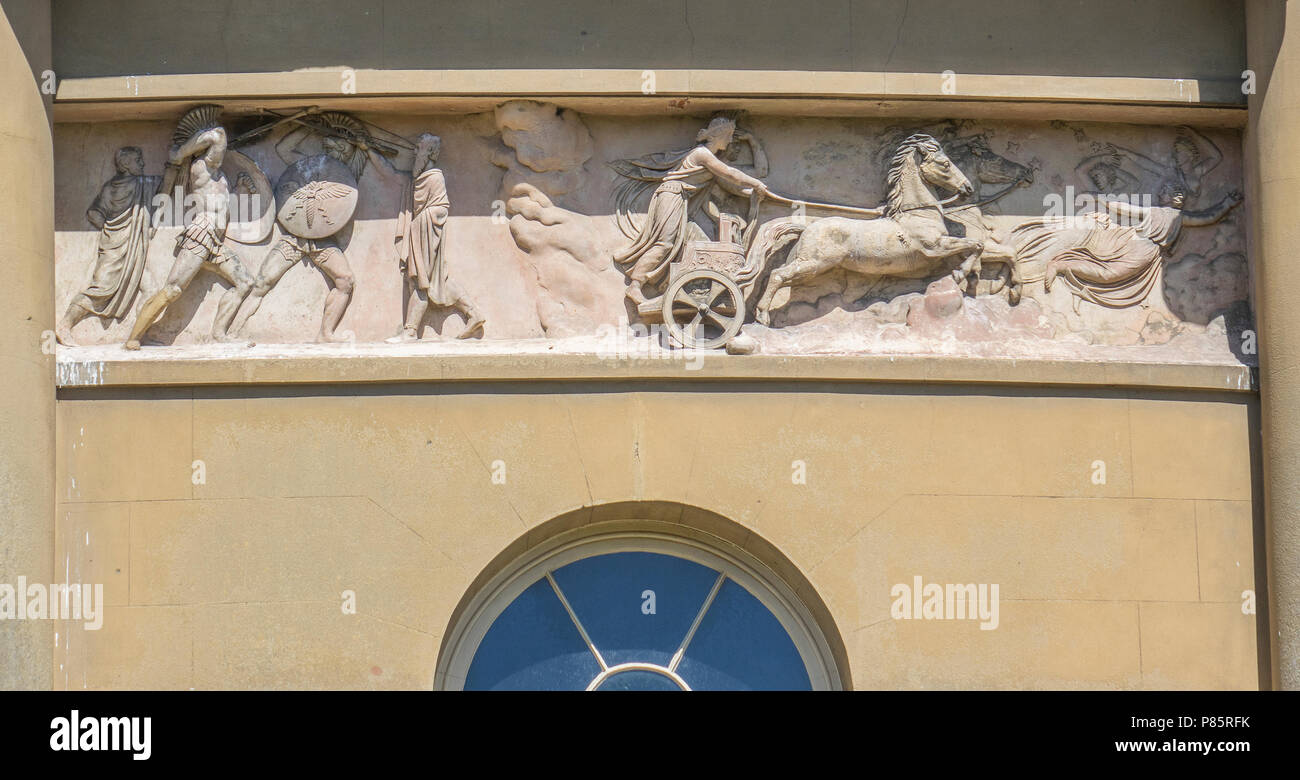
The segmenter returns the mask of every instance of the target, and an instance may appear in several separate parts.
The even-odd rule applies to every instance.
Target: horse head
[[[975,191],[970,181],[950,159],[937,140],[926,134],[916,132],[901,143],[891,163],[887,177],[889,210],[895,212],[918,206],[937,205],[938,201],[931,189],[935,187],[961,195],[968,195]],[[923,193],[906,191],[912,186],[913,171],[927,190]]]
[[[974,177],[982,183],[990,185],[1016,184],[1027,186],[1033,182],[1034,172],[1031,167],[1017,163],[993,152],[984,133],[956,140],[948,145],[953,157],[961,167],[974,173]]]

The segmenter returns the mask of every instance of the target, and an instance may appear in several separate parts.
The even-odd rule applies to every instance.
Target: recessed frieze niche
[[[660,351],[795,355],[915,354],[1183,363],[1254,363],[1239,133],[1235,130],[1062,122],[908,121],[729,114],[664,116],[585,115],[547,102],[510,101],[482,114],[409,116],[302,109],[231,113],[216,105],[198,105],[168,121],[62,124],[56,128],[58,337],[61,360],[209,357],[235,360],[271,354],[511,352],[546,350],[632,359]]]

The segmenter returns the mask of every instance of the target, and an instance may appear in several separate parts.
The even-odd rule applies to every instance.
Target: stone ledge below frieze
[[[253,346],[211,345],[146,349],[131,354],[114,345],[58,348],[56,370],[59,388],[175,386],[290,385],[401,383],[670,381],[684,383],[720,381],[763,382],[838,382],[1144,388],[1256,393],[1255,369],[1249,365],[1221,363],[1163,363],[1052,358],[1006,358],[924,354],[881,354],[729,355],[719,351],[667,350],[637,356],[609,354],[592,350],[590,344],[524,340],[511,343],[509,353],[496,344],[440,342],[405,344],[257,345]],[[1113,351],[1142,349],[1115,347]]]

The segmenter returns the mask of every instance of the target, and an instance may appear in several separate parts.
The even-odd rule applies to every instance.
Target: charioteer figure
[[[647,301],[642,286],[661,282],[671,263],[678,259],[688,240],[708,240],[702,231],[693,221],[718,186],[732,189],[741,196],[766,195],[770,192],[762,180],[724,162],[720,157],[736,139],[748,140],[752,137],[743,131],[738,132],[734,120],[718,116],[697,134],[697,146],[686,150],[657,154],[633,160],[619,160],[611,166],[628,180],[619,190],[617,204],[619,226],[632,242],[614,254],[614,261],[621,266],[630,266],[627,297],[639,306]],[[637,197],[651,186],[655,187],[643,222],[638,225],[630,213]]]

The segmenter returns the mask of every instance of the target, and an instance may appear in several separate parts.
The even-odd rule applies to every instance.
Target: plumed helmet
[[[204,104],[189,110],[178,123],[172,137],[172,146],[181,146],[198,134],[221,126],[220,119],[222,107],[214,104]]]

